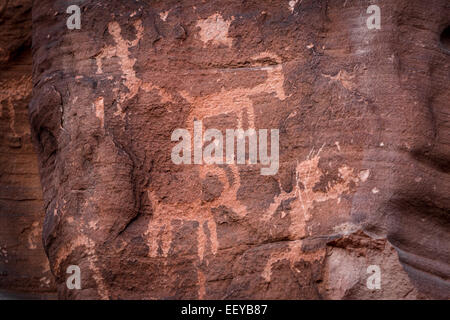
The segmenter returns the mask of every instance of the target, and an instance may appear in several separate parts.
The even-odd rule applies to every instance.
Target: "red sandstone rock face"
[[[279,299],[411,298],[449,297],[449,156],[448,111],[450,62],[447,37],[443,31],[450,23],[450,8],[446,0],[381,1],[382,29],[370,31],[366,25],[368,3],[357,1],[153,1],[82,1],[82,30],[67,30],[66,2],[43,0],[33,10],[33,97],[30,107],[31,126],[39,151],[39,161],[46,212],[43,239],[61,298],[226,299],[258,298]],[[261,176],[260,165],[175,165],[171,159],[171,133],[178,128],[193,130],[194,120],[202,120],[204,129],[279,129],[280,163],[277,175]],[[81,266],[82,290],[68,290],[65,284],[68,265]],[[367,267],[378,264],[382,275],[380,291],[366,288]]]
[[[32,87],[31,70],[31,1],[3,1],[0,7],[0,161],[0,299],[10,296],[4,291],[13,291],[33,294],[29,297],[49,296],[55,289],[47,258],[44,252],[42,244],[42,229],[44,213],[41,188],[38,173],[37,156],[31,142],[31,138],[27,107],[31,97]]]

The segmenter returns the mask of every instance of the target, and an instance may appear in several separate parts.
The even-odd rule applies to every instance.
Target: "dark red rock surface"
[[[48,261],[42,246],[42,229],[44,214],[43,201],[38,169],[37,156],[31,141],[30,127],[28,116],[28,104],[31,98],[32,89],[31,24],[31,1],[1,1],[0,10],[0,299],[17,296],[30,298],[49,297],[56,292]]]
[[[66,1],[41,0],[33,9],[33,96],[29,108],[32,134],[37,148],[45,211],[43,239],[60,298],[79,299],[405,299],[450,298],[449,134],[450,68],[450,6],[447,0],[402,0],[381,2],[381,30],[369,30],[366,25],[368,1],[347,0],[253,1],[232,0],[212,1],[73,1],[81,5],[82,21],[81,30],[67,30]],[[193,120],[202,120],[204,129],[278,129],[280,133],[280,168],[274,176],[261,176],[259,165],[175,165],[171,160],[171,133],[178,128],[193,129]],[[66,284],[68,265],[79,265],[83,284],[81,290],[68,290]],[[381,268],[381,290],[370,290],[365,286],[370,264]]]

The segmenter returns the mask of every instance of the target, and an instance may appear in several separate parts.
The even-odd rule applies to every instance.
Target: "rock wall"
[[[43,233],[44,243],[61,298],[216,299],[382,299],[450,298],[449,197],[449,40],[450,8],[447,0],[376,1],[381,9],[381,29],[369,29],[367,25],[369,1],[348,0],[252,1],[233,0],[211,1],[72,1],[81,7],[81,29],[67,29],[66,1],[41,0],[33,9],[33,98],[29,107],[32,133],[37,147],[46,214]],[[279,129],[279,167],[275,175],[261,175],[261,164],[175,164],[170,157],[177,142],[171,139],[174,130],[182,127],[192,133],[198,120],[205,129]],[[82,289],[69,291],[65,283],[69,265],[81,267]],[[381,289],[367,289],[368,267],[376,265],[381,271]]]
[[[0,299],[11,297],[12,292],[23,294],[28,298],[49,297],[54,296],[55,288],[47,259],[42,244],[42,228],[44,215],[43,200],[38,170],[37,157],[31,138],[28,114],[28,104],[31,98],[32,88],[31,20],[31,1],[11,1],[2,1],[0,8],[0,167]]]

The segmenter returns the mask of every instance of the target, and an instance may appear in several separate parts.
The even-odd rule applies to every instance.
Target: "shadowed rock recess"
[[[375,1],[381,9],[381,29],[367,28],[368,8],[374,1],[349,0],[251,1],[236,0],[208,1],[71,1],[81,7],[81,29],[67,30],[67,1],[39,0],[33,6],[33,96],[29,108],[32,134],[37,147],[45,211],[43,239],[60,298],[77,299],[396,299],[450,298],[449,146],[450,56],[449,42],[450,6],[448,0],[419,0]],[[194,120],[202,120],[203,129],[279,129],[279,171],[273,176],[260,175],[261,164],[173,164],[171,133],[178,128],[193,130]],[[66,289],[67,267],[78,264],[81,271],[81,290]],[[381,269],[381,289],[367,289],[368,267],[375,265]]]
[[[42,229],[44,214],[41,186],[40,185],[36,152],[32,144],[27,109],[32,93],[31,22],[31,1],[11,0],[9,1],[0,1],[0,300],[11,298],[48,298],[55,294],[55,287],[47,258],[42,245]]]

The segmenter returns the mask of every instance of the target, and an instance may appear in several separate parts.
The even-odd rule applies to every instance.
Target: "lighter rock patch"
[[[196,26],[200,28],[199,36],[201,41],[206,45],[211,42],[212,44],[219,45],[221,44],[226,46],[231,47],[233,38],[228,37],[228,31],[231,23],[234,19],[234,17],[230,20],[224,20],[222,16],[218,13],[212,15],[206,19],[200,20],[197,22]]]

